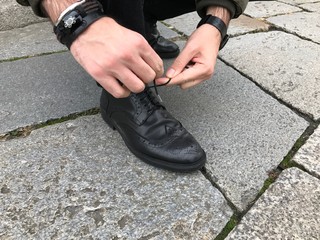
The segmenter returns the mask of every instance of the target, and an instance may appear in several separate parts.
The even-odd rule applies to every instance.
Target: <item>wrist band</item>
[[[197,28],[198,28],[204,24],[209,24],[213,26],[218,29],[221,35],[221,41],[219,49],[220,50],[225,46],[229,39],[229,35],[227,33],[227,27],[223,20],[215,16],[210,15],[206,15],[204,18],[203,17],[199,23],[198,22]]]
[[[61,13],[55,25],[55,26],[59,26],[58,25],[61,21],[64,16],[69,12],[73,10],[78,6],[85,2],[87,0],[81,0],[83,1],[79,1],[71,5]]]
[[[58,41],[65,45],[70,49],[71,46],[75,39],[93,23],[99,19],[105,16],[101,5],[98,1],[94,0],[83,0],[72,5],[63,12],[60,16],[58,21],[54,27],[54,33],[56,34]]]

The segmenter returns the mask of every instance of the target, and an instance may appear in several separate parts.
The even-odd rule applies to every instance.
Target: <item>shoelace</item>
[[[152,86],[147,86],[146,88],[147,90],[153,88],[154,88],[156,94],[160,102],[163,102],[161,97],[160,96],[158,92],[158,89],[156,88],[167,85],[168,84],[169,84],[172,79],[173,78],[169,78],[167,82],[163,83],[164,84],[156,85],[156,83],[154,79],[153,84]]]

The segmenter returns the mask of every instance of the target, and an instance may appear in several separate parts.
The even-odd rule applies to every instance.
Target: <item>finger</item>
[[[118,73],[114,73],[116,79],[120,79],[118,80],[130,91],[136,93],[142,92],[145,88],[145,83],[134,73],[129,69],[125,67],[121,67],[117,72]]]
[[[191,80],[193,81],[189,81],[185,83],[180,85],[180,88],[184,90],[195,86],[203,82],[205,80]]]
[[[182,72],[185,67],[187,66],[194,56],[194,53],[187,48],[184,48],[182,51],[171,66],[166,73],[166,77],[170,78],[174,78],[175,77]]]
[[[191,67],[183,70],[182,72],[172,79],[168,85],[181,85],[193,80],[204,80],[203,70],[203,66],[200,64],[196,64]]]
[[[125,86],[120,84],[119,81],[112,77],[107,77],[101,81],[98,81],[101,86],[108,92],[116,98],[124,98],[129,96],[130,94],[130,90],[126,87]]]
[[[135,73],[135,75],[145,83],[149,83],[153,81],[156,77],[157,74],[156,73],[152,67],[147,64],[144,60],[140,58],[139,60],[136,60],[136,62],[134,66],[127,66],[132,69],[130,70]]]
[[[145,62],[153,69],[156,74],[156,78],[158,78],[162,76],[164,72],[164,68],[162,59],[159,56],[152,48],[149,44],[148,45],[144,50],[142,53],[142,57]]]

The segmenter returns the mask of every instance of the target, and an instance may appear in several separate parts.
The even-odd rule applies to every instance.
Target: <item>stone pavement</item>
[[[225,239],[320,239],[320,70],[319,66],[320,58],[320,0],[280,0],[276,1],[250,2],[244,16],[232,21],[229,31],[231,39],[221,52],[212,79],[190,90],[183,91],[175,87],[161,89],[161,95],[165,105],[199,141],[207,153],[208,161],[204,170],[189,174],[179,174],[157,169],[141,162],[127,150],[118,133],[109,129],[98,114],[99,98],[100,91],[93,81],[78,65],[64,47],[56,42],[50,23],[34,17],[27,9],[5,1],[0,9],[0,74],[0,239]],[[195,12],[159,23],[160,30],[164,36],[175,40],[182,48],[186,39],[192,32],[199,19]],[[28,27],[12,20],[8,24],[2,20],[8,6],[17,10],[17,16],[30,17]],[[171,61],[165,61],[165,66],[169,65]]]

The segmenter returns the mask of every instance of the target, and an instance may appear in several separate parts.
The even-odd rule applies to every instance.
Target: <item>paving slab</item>
[[[183,91],[176,87],[159,89],[161,96],[167,108],[196,138],[207,153],[207,160],[206,168],[211,177],[238,209],[242,211],[248,206],[258,193],[268,176],[268,172],[277,167],[309,124],[297,115],[261,90],[253,83],[231,68],[218,61],[215,74],[212,79],[193,89]]]
[[[24,7],[20,5],[14,0],[10,1],[4,0],[0,0],[0,31],[8,30],[10,29],[23,27],[28,25],[34,23],[45,21],[47,21],[47,19],[38,17],[34,15],[30,7]]]
[[[299,164],[300,164],[311,173],[320,178],[320,128],[319,126],[307,141],[299,150],[292,160]]]
[[[28,56],[32,56],[40,54],[49,53],[59,51],[67,50],[67,48],[63,45],[58,42],[55,35],[52,30],[52,25],[48,22],[33,24],[23,28],[18,28],[10,30],[0,32],[0,50],[1,48],[0,57],[0,62],[7,59],[18,58]]]
[[[196,28],[197,25],[200,20],[200,18],[196,12],[192,12],[173,18],[164,20],[163,22],[173,27],[184,34],[188,36],[190,36]]]
[[[0,143],[0,239],[7,239],[192,239],[213,239],[222,229],[233,214],[222,195],[199,171],[191,174],[179,174],[154,168],[136,159],[126,148],[117,132],[110,129],[103,121],[100,116],[95,115],[43,128],[35,131],[27,138],[12,140]]]
[[[269,29],[270,25],[260,20],[256,19],[243,15],[242,15],[236,19],[231,20],[228,30],[228,34],[231,36],[243,34],[253,32],[262,31],[266,31]]]
[[[5,133],[12,130],[37,123],[45,122],[50,119],[54,119],[63,117],[73,113],[80,112],[99,106],[99,98],[101,90],[97,86],[95,82],[75,61],[69,53],[61,53],[44,56],[36,57],[10,62],[6,62],[0,63],[0,70],[1,74],[0,79],[0,123],[0,133]]]
[[[179,36],[179,34],[175,31],[174,31],[166,26],[161,22],[158,22],[157,25],[157,27],[159,31],[162,36],[168,39],[174,38]]]
[[[315,42],[320,43],[320,13],[315,13],[317,12],[311,13],[304,12],[302,13],[297,13],[280,16],[269,18],[268,17],[267,21],[276,25],[290,32],[295,33],[300,36],[310,39]]]
[[[258,239],[262,240],[279,239],[296,239],[313,240],[320,239],[320,187],[320,180],[296,168],[292,168],[284,171],[276,182],[268,189],[243,218],[240,223],[230,234],[227,238],[229,240],[237,240]]]
[[[309,3],[298,5],[301,7],[307,10],[312,12],[316,12],[320,13],[320,2],[315,2],[317,3]]]
[[[279,15],[286,14],[294,12],[303,11],[300,8],[283,3],[274,1],[256,1],[254,2],[249,2],[246,9],[245,10],[245,14],[255,18],[265,18],[267,17]]]
[[[309,115],[315,119],[320,119],[320,94],[319,90],[320,82],[320,72],[319,65],[320,57],[318,44],[303,40],[293,35],[276,31],[265,33],[259,33],[236,37],[231,39],[226,47],[220,52],[220,56],[227,62],[232,65],[240,71],[250,77],[261,86],[274,94],[279,98],[298,109],[302,112]]]

